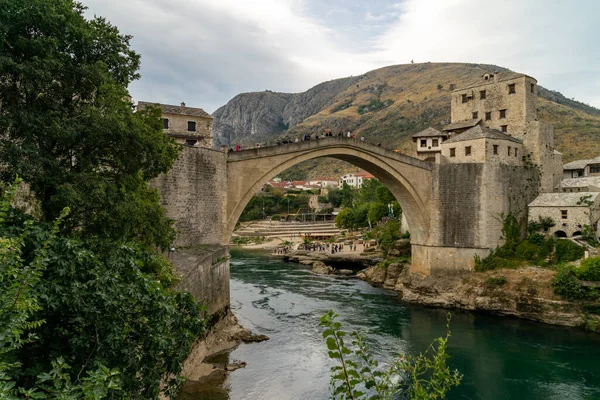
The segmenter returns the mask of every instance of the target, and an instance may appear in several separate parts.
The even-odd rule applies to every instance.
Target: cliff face
[[[215,146],[240,144],[249,145],[256,143],[274,143],[277,138],[293,139],[304,134],[322,133],[326,129],[331,129],[336,133],[349,131],[390,148],[396,148],[410,155],[415,150],[410,135],[430,126],[440,129],[449,122],[451,91],[479,79],[486,72],[502,71],[507,69],[492,65],[458,63],[426,63],[391,66],[371,71],[359,76],[339,79],[322,83],[302,93],[295,94],[268,92],[245,93],[238,95],[214,113],[213,133]],[[596,157],[600,152],[600,110],[566,98],[562,94],[538,87],[538,99],[539,119],[554,124],[557,149],[563,153],[563,161],[567,162],[574,159]]]
[[[225,105],[216,110],[213,114],[214,119],[213,128],[214,145],[218,148],[222,145],[232,146],[237,143],[248,144],[265,141],[280,135],[312,115],[318,112],[331,103],[335,96],[342,92],[357,79],[355,78],[343,78],[319,84],[303,93],[293,94],[285,93],[267,92],[244,93],[236,96]]]

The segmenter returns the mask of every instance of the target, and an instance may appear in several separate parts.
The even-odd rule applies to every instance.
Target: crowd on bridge
[[[274,145],[279,146],[285,144],[295,144],[307,141],[324,139],[328,137],[334,137],[345,138],[355,140],[359,140],[364,143],[368,142],[364,134],[359,138],[349,131],[345,133],[342,130],[335,134],[329,129],[325,129],[324,133],[319,133],[311,135],[309,134],[304,134],[300,137],[296,137],[295,139],[277,139]],[[229,147],[228,151],[231,152],[245,150],[253,148],[269,147],[270,143],[257,143],[253,146],[249,146],[245,148],[241,144],[236,144],[233,148]],[[382,147],[382,143],[377,143],[377,147]],[[395,152],[399,152],[399,150],[395,150]]]

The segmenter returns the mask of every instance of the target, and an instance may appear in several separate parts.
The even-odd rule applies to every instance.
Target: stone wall
[[[161,202],[166,211],[167,216],[175,221],[175,227],[177,234],[175,247],[187,247],[202,244],[222,244],[226,227],[225,212],[227,197],[227,174],[226,153],[205,148],[189,147],[183,147],[181,154],[170,171],[156,178],[151,182],[151,186],[158,188],[161,195]]]
[[[185,115],[179,114],[163,113],[161,117],[168,119],[168,128],[163,131],[169,134],[183,134],[203,137],[207,139],[212,148],[212,118],[208,118],[196,116]],[[192,121],[196,122],[196,131],[188,131],[188,121]]]
[[[205,246],[199,245],[190,248],[182,249],[169,253],[169,259],[173,264],[180,280],[177,286],[177,290],[186,291],[192,294],[194,298],[206,307],[208,314],[214,314],[230,306],[230,288],[229,251],[227,246]]]
[[[487,162],[496,164],[500,163],[510,165],[522,165],[522,159],[524,155],[523,145],[512,141],[482,138],[480,139],[451,143],[442,145],[442,154],[444,157],[444,162],[453,163],[480,163]],[[471,146],[471,156],[465,155],[465,146]],[[455,156],[450,158],[450,149],[455,148]],[[494,146],[497,146],[497,154],[494,154]],[[510,148],[510,156],[507,150]]]

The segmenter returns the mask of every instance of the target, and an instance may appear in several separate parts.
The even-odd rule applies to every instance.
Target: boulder
[[[319,274],[330,274],[335,270],[330,266],[326,266],[323,262],[319,261],[315,261],[312,265],[312,272]]]
[[[353,273],[353,271],[348,269],[339,269],[341,270],[337,270],[336,272],[343,275],[352,275]]]
[[[383,284],[386,279],[386,268],[381,267],[377,266],[372,266],[360,272],[364,272],[366,280],[374,284]]]

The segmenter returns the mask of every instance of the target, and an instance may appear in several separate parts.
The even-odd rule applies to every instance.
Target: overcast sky
[[[269,90],[285,92],[301,92],[323,81],[362,73],[384,66],[414,62],[464,62],[496,64],[535,77],[541,86],[562,92],[565,96],[600,107],[600,0],[505,0],[496,2],[477,0],[211,0],[83,0],[90,15],[104,16],[124,33],[133,35],[132,47],[142,55],[141,78],[130,87],[134,99],[175,104],[185,101],[189,106],[202,108],[211,113],[240,92]]]

